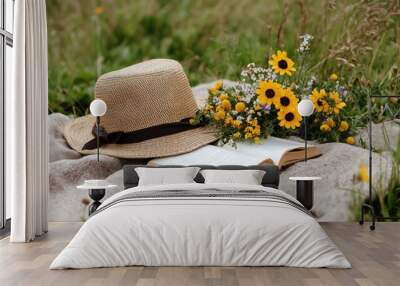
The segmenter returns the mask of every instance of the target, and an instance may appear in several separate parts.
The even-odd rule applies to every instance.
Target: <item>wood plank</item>
[[[360,226],[355,223],[325,223],[321,224],[330,237],[342,251],[352,264],[353,269],[316,269],[281,267],[146,267],[142,266],[75,270],[64,270],[52,271],[48,269],[50,263],[80,228],[81,223],[50,223],[50,233],[29,244],[10,244],[7,239],[0,240],[0,285],[27,285],[31,286],[40,285],[64,285],[68,286],[77,285],[89,286],[97,285],[176,286],[186,285],[201,286],[214,286],[218,285],[239,286],[292,285],[318,286],[323,285],[359,285],[364,286],[399,285],[398,276],[400,272],[400,223],[378,223],[375,233],[368,230],[368,225]]]

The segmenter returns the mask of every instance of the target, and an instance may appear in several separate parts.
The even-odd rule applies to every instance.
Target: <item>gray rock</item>
[[[351,189],[355,187],[353,179],[358,173],[360,164],[368,164],[368,150],[359,147],[341,143],[329,143],[318,145],[323,155],[317,158],[309,160],[307,163],[301,162],[283,171],[281,175],[280,188],[295,197],[295,182],[289,180],[289,177],[296,176],[318,176],[323,179],[314,183],[314,210],[319,216],[319,221],[346,221],[352,218],[352,213],[349,208],[352,201],[352,193]],[[384,183],[391,172],[391,161],[375,152],[373,155],[373,180],[376,185],[381,178]],[[362,190],[365,197],[367,195],[368,187],[366,183],[357,183],[356,187]]]
[[[88,198],[88,191],[76,189],[76,186],[89,179],[105,179],[111,174],[122,168],[123,162],[119,159],[103,155],[100,158],[100,163],[97,162],[96,155],[89,155],[79,159],[61,160],[49,164],[50,173],[49,176],[50,189],[49,200],[49,221],[80,221],[87,216],[87,206],[81,203],[83,198]],[[119,188],[107,190],[105,198],[110,196],[120,190]]]
[[[81,157],[80,153],[70,148],[65,139],[64,138],[64,128],[66,124],[72,120],[72,119],[67,116],[60,113],[53,113],[48,116],[48,123],[49,145],[49,161],[52,162],[65,159],[77,159]]]
[[[198,106],[201,108],[202,107],[206,104],[208,96],[208,90],[214,86],[216,82],[217,81],[215,81],[207,83],[198,85],[192,88],[192,91]],[[236,82],[229,80],[224,79],[223,82],[223,86],[227,87],[231,87],[237,84]]]
[[[400,120],[398,119],[375,124],[372,124],[372,141],[374,149],[378,151],[386,151],[391,148],[395,148],[400,137]],[[362,146],[369,147],[368,128],[363,128],[355,138],[358,146]]]

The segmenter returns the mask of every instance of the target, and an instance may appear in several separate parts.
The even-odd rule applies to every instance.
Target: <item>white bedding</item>
[[[68,245],[51,264],[50,269],[104,267],[135,265],[158,266],[276,266],[351,268],[350,264],[316,221],[311,216],[288,204],[254,198],[196,198],[157,198],[119,202],[106,208],[109,203],[132,192],[175,190],[201,190],[213,188],[221,190],[260,190],[284,196],[296,202],[293,198],[278,190],[261,186],[232,184],[182,184],[178,185],[150,186],[137,187],[118,193],[103,203],[104,210],[96,214],[87,221]]]

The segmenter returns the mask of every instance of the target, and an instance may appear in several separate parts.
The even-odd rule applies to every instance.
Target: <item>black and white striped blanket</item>
[[[196,190],[174,190],[152,191],[144,191],[130,192],[105,203],[97,210],[91,216],[95,215],[121,203],[131,201],[167,200],[190,200],[194,199],[199,200],[203,199],[206,200],[223,200],[227,199],[232,200],[251,200],[275,202],[293,207],[302,212],[312,216],[311,212],[298,202],[287,197],[274,192],[270,192],[265,190],[238,190],[233,191],[221,190],[213,188],[208,189]]]

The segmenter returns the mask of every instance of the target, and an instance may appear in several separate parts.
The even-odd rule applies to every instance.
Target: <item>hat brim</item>
[[[166,136],[158,137],[137,143],[121,144],[111,144],[103,145],[100,149],[101,154],[127,159],[144,159],[169,156],[181,154],[189,152],[216,141],[218,139],[215,128],[207,126],[189,130]],[[88,150],[82,150],[83,146],[89,141],[93,139],[92,130],[95,123],[95,117],[88,115],[76,119],[65,126],[64,135],[69,145],[75,150],[83,154],[96,154],[98,149]]]

